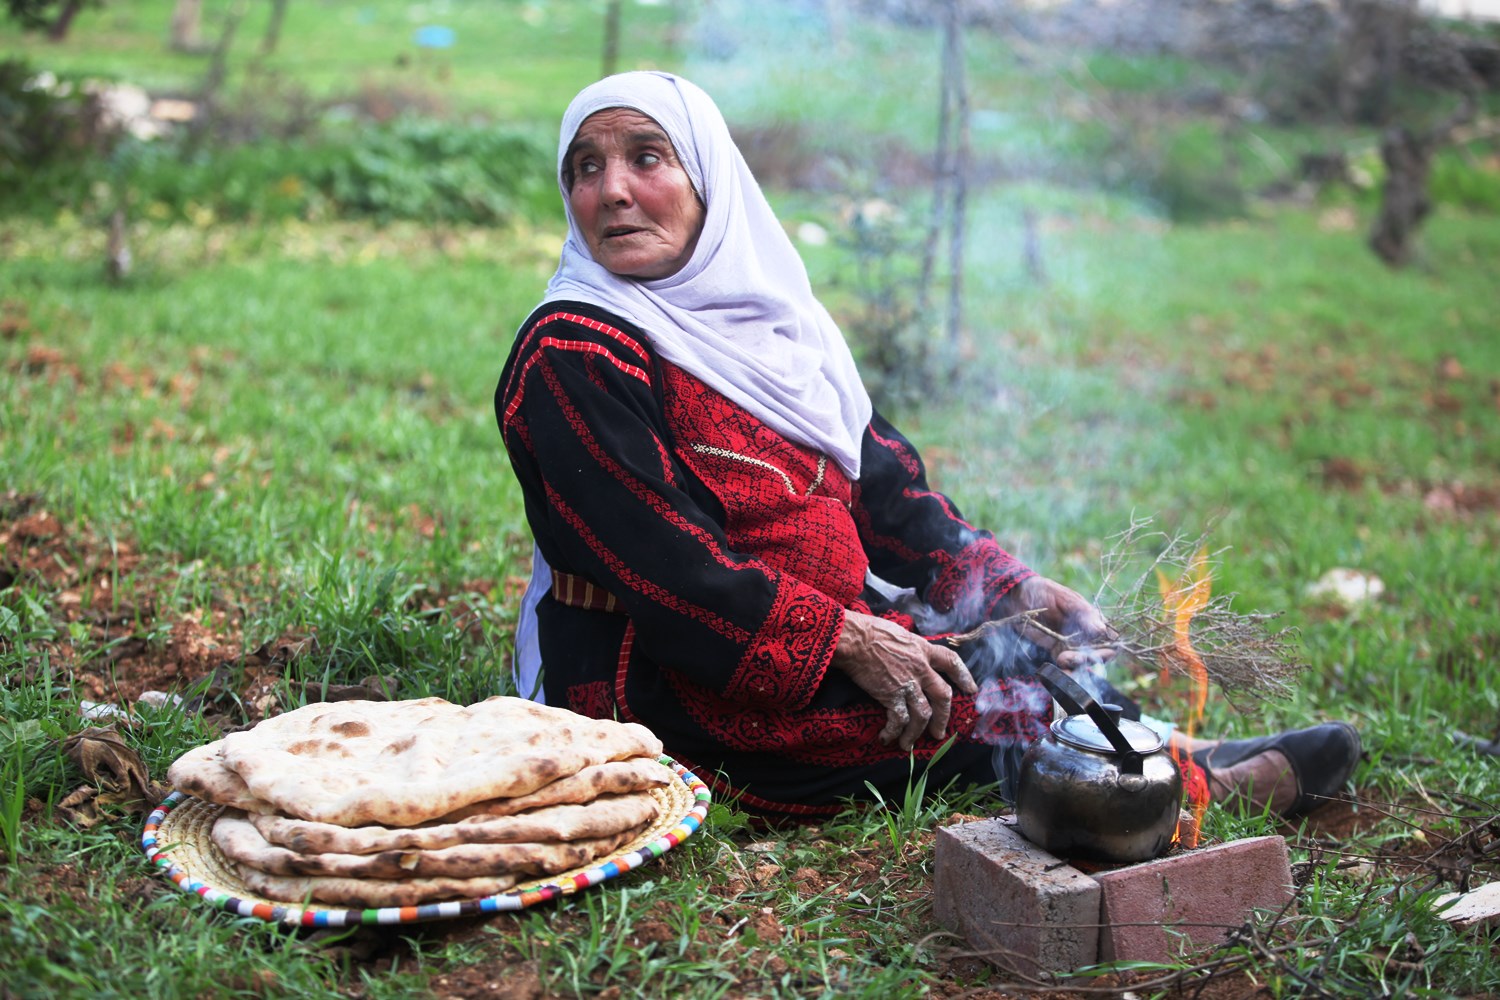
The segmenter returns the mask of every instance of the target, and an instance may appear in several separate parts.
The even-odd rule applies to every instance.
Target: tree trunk
[[[170,45],[173,50],[182,52],[195,53],[202,49],[201,22],[202,0],[176,0],[172,14],[170,30]]]
[[[47,36],[51,41],[59,42],[65,39],[74,19],[84,5],[85,0],[67,0],[56,19],[48,29]]]
[[[111,214],[109,221],[105,267],[107,278],[111,284],[120,284],[129,276],[132,263],[132,257],[127,238],[127,221],[124,206],[117,206]]]
[[[1370,238],[1370,246],[1388,266],[1401,267],[1410,261],[1412,237],[1431,208],[1427,187],[1433,149],[1421,138],[1398,126],[1387,131],[1380,143],[1381,155],[1388,171],[1382,194],[1381,209]]]
[[[933,168],[933,190],[930,222],[923,245],[921,273],[918,288],[918,313],[925,316],[929,307],[936,262],[938,244],[943,228],[948,199],[948,183],[950,178],[952,99],[952,91],[949,85],[949,62],[948,37],[945,31],[941,67],[938,127]]]
[[[1459,104],[1446,118],[1424,132],[1416,132],[1400,126],[1387,130],[1380,143],[1381,157],[1387,169],[1380,210],[1369,239],[1371,248],[1390,267],[1401,267],[1410,261],[1415,233],[1432,208],[1427,188],[1433,158],[1438,150],[1453,142],[1459,129],[1473,120],[1479,107],[1480,82],[1455,43],[1448,41],[1438,55],[1446,58],[1447,72],[1462,95]]]
[[[1028,277],[1038,286],[1047,283],[1047,277],[1043,254],[1039,221],[1036,211],[1029,207],[1023,210],[1023,260]]]
[[[964,58],[960,6],[960,0],[949,0],[948,32],[951,60],[957,135],[953,159],[952,200],[949,249],[950,276],[947,330],[950,345],[955,351],[955,363],[963,344],[963,318],[962,299],[964,271],[967,174],[970,149],[969,106]]]
[[[1389,114],[1391,98],[1399,71],[1401,54],[1418,19],[1415,0],[1339,0],[1338,9],[1342,23],[1340,29],[1336,103],[1343,120],[1384,123]]]
[[[602,76],[611,76],[617,71],[622,0],[608,0],[605,15],[602,67]]]
[[[222,32],[214,48],[200,94],[200,112],[194,119],[188,137],[186,153],[193,154],[200,148],[216,116],[218,95],[228,75],[228,55],[236,32],[247,11],[247,0],[236,0],[227,12]]]
[[[260,52],[261,56],[271,56],[277,48],[284,21],[288,0],[272,0],[272,9],[266,32],[263,37]]]

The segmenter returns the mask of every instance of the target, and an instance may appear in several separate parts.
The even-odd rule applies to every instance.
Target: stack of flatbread
[[[519,882],[580,868],[628,843],[656,821],[661,811],[656,790],[675,778],[658,760],[663,745],[650,731],[636,724],[601,721],[515,698],[495,697],[466,708],[437,698],[391,702],[351,701],[308,705],[188,752],[173,764],[167,777],[182,792],[228,807],[214,822],[211,838],[248,888],[270,900],[366,907],[408,906],[503,893]]]

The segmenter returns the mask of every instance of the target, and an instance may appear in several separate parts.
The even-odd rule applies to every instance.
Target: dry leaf
[[[80,767],[86,778],[99,789],[100,805],[123,804],[142,814],[149,813],[166,794],[150,780],[147,770],[139,755],[128,746],[113,727],[90,727],[68,738],[63,745],[64,752]]]
[[[101,819],[98,804],[98,789],[85,784],[76,789],[56,804],[55,810],[62,818],[76,826],[86,829],[95,826]]]

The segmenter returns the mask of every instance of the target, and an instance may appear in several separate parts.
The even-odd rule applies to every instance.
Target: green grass
[[[982,327],[982,357],[1004,363],[1001,396],[944,400],[901,417],[929,452],[935,481],[1032,562],[1083,588],[1096,581],[1098,547],[1136,511],[1228,547],[1215,586],[1240,593],[1243,607],[1288,611],[1311,665],[1294,700],[1241,720],[1219,704],[1213,721],[1237,732],[1331,716],[1358,719],[1376,762],[1359,782],[1371,796],[1407,794],[1412,786],[1493,801],[1500,773],[1452,748],[1450,727],[1486,733],[1500,707],[1483,678],[1496,631],[1493,509],[1447,515],[1422,504],[1428,484],[1494,488],[1498,473],[1487,379],[1500,365],[1483,323],[1481,261],[1498,251],[1492,226],[1446,212],[1432,222],[1426,267],[1392,277],[1349,251],[1350,234],[1320,231],[1314,219],[1283,212],[1260,221],[1202,230],[1099,221],[1053,239],[1056,283],[1044,291],[978,286],[990,314],[1015,319]],[[234,597],[248,650],[288,630],[316,633],[319,651],[289,669],[282,696],[291,704],[301,683],[349,683],[373,673],[397,673],[404,693],[469,700],[501,689],[511,604],[495,581],[515,573],[524,546],[519,506],[491,421],[489,397],[511,330],[544,275],[525,233],[462,233],[470,252],[448,257],[421,230],[140,230],[141,280],[111,289],[93,264],[93,236],[26,223],[5,224],[5,238],[26,251],[11,263],[8,301],[24,303],[28,332],[0,344],[6,386],[0,479],[39,494],[66,524],[135,546],[147,558],[115,584],[119,602],[155,601],[138,634]],[[881,895],[930,874],[918,833],[951,810],[941,799],[919,816],[851,813],[820,829],[777,835],[774,856],[784,873],[808,866],[827,878],[871,867],[872,884],[807,896],[782,876],[732,893],[741,917],[772,908],[783,935],[713,946],[733,922],[692,930],[702,891],[726,891],[725,865],[760,863],[728,816],[625,892],[604,890],[456,944],[438,938],[359,990],[382,996],[474,963],[526,964],[555,991],[693,986],[695,996],[745,987],[798,995],[816,982],[866,995],[912,995],[932,957],[911,944],[933,929],[922,896]],[[294,958],[311,948],[210,916],[189,901],[118,899],[109,886],[141,871],[126,818],[82,834],[30,816],[19,825],[28,863],[44,871],[82,856],[106,915],[86,931],[72,900],[47,898],[13,866],[6,890],[10,948],[82,956],[107,945],[118,953],[111,983],[141,987],[192,952],[230,950],[231,977],[273,976],[293,992],[347,980],[336,964]],[[21,631],[4,650],[7,726],[38,718],[66,732],[79,692],[61,672],[46,686],[24,680],[50,638],[81,658],[96,654],[88,635],[71,640],[58,588],[31,584],[2,598]],[[1302,587],[1339,564],[1376,572],[1391,587],[1384,601],[1350,618],[1328,618],[1304,606]],[[483,635],[467,639],[423,595],[459,591],[480,579]],[[57,801],[79,781],[66,763],[35,744],[25,794]],[[180,726],[130,734],[157,772],[203,733]],[[82,991],[100,981],[32,956],[23,981]],[[1482,982],[1469,954],[1438,924],[1426,929],[1458,982]],[[1369,483],[1351,490],[1324,485],[1320,464],[1336,457],[1369,468]],[[191,270],[173,263],[177,247],[218,234],[223,246]],[[1346,914],[1360,897],[1330,873],[1325,907]],[[129,929],[171,913],[171,943]],[[1350,378],[1379,387],[1340,405],[1332,395]],[[1439,386],[1436,365],[1452,354],[1466,374]],[[322,247],[286,261],[287,246],[302,238]],[[1456,400],[1434,410],[1427,395],[1441,387]],[[442,522],[442,533],[423,535],[420,514]],[[1435,315],[1447,331],[1439,344],[1427,332]],[[40,346],[61,358],[28,365]],[[1229,832],[1260,827],[1225,817]]]
[[[0,959],[5,989],[21,996],[413,995],[527,982],[552,995],[914,997],[1003,981],[983,966],[946,958],[931,912],[931,827],[982,803],[950,793],[848,811],[824,824],[767,832],[720,803],[700,833],[647,869],[559,904],[471,925],[325,937],[289,934],[218,914],[169,888],[139,857],[137,818],[111,806],[93,827],[70,824],[59,804],[86,780],[60,744],[84,725],[77,704],[109,690],[117,658],[192,665],[179,634],[192,621],[230,646],[219,689],[187,688],[231,718],[254,708],[232,703],[253,680],[283,709],[333,685],[393,673],[402,696],[471,700],[504,690],[518,579],[530,542],[491,411],[491,393],[514,331],[551,274],[562,225],[475,227],[331,222],[135,219],[135,273],[119,288],[104,281],[99,220],[65,211],[0,221],[0,525],[48,510],[62,527],[53,543],[14,537],[0,549],[0,850]],[[1331,839],[1312,827],[1291,837],[1308,882],[1271,958],[1244,941],[1230,950],[1273,993],[1490,995],[1500,990],[1493,944],[1431,919],[1429,881],[1340,868],[1335,852],[1420,856],[1495,814],[1500,763],[1454,746],[1453,729],[1489,736],[1500,723],[1493,664],[1500,651],[1500,454],[1493,274],[1500,234],[1482,204],[1441,206],[1424,230],[1417,265],[1389,273],[1363,247],[1372,207],[1360,197],[1301,208],[1251,207],[1236,221],[1172,226],[1125,183],[1100,192],[1057,167],[1091,142],[1089,121],[1057,120],[1054,101],[1181,88],[1203,72],[1182,62],[1057,55],[1047,74],[1015,65],[1001,39],[973,39],[978,144],[991,155],[1028,155],[1036,175],[973,195],[966,376],[922,406],[892,413],[924,450],[934,483],[1033,565],[1087,592],[1098,586],[1101,552],[1138,515],[1221,548],[1214,586],[1246,610],[1284,611],[1308,665],[1292,698],[1238,715],[1216,699],[1209,725],[1232,736],[1329,717],[1356,720],[1370,752],[1357,786],[1374,803],[1399,803],[1394,818],[1367,804],[1358,828]],[[451,3],[443,18],[461,33],[450,76],[394,63],[412,28],[404,4],[293,4],[277,67],[289,80],[332,97],[366,81],[432,89],[455,109],[541,122],[597,71],[596,5],[550,3],[536,26],[523,4]],[[682,64],[742,123],[797,122],[814,144],[859,149],[847,136],[891,131],[920,149],[929,139],[936,50],[930,30],[846,24],[842,59],[809,59],[819,24],[727,3],[714,31],[742,16],[759,33],[697,38]],[[0,28],[0,51],[189,90],[203,62],[162,52],[167,1],[86,10],[69,45],[55,48]],[[844,220],[848,194],[880,193],[919,222],[921,197],[877,185],[873,168],[837,194],[772,192],[785,217],[824,224],[836,241],[806,250],[815,285],[841,317],[860,304]],[[155,776],[214,731],[194,714],[145,710],[124,735]],[[1388,587],[1382,600],[1348,613],[1307,601],[1306,585],[1341,565],[1377,574]],[[669,6],[626,5],[632,58],[668,60]],[[1024,210],[1039,213],[1046,285],[1027,278],[1018,240]],[[1273,161],[1323,141],[1310,130],[1257,130]],[[1220,839],[1268,832],[1266,820],[1210,810],[1207,831]],[[1189,159],[1217,156],[1200,123]],[[1476,862],[1475,881],[1495,878],[1493,858]],[[276,654],[275,643],[307,640],[301,654]],[[335,37],[331,61],[308,55]]]
[[[319,99],[350,100],[364,91],[440,102],[454,112],[508,121],[550,121],[561,113],[569,95],[599,75],[603,46],[603,7],[592,3],[539,3],[528,0],[460,0],[426,5],[376,0],[358,3],[289,3],[280,41],[273,56],[258,57],[272,5],[248,4],[231,49],[229,92],[249,98],[285,81]],[[23,54],[58,73],[90,73],[132,81],[156,93],[196,94],[202,87],[209,56],[173,52],[167,43],[173,0],[140,0],[84,10],[63,45],[48,42],[42,34],[21,33],[10,20],[0,21],[0,53]],[[621,69],[649,68],[677,58],[672,39],[673,14],[671,6],[628,3],[621,22]],[[434,24],[450,27],[456,43],[446,50],[419,50],[414,39],[418,27]],[[228,5],[204,4],[203,38],[209,46],[218,40]]]

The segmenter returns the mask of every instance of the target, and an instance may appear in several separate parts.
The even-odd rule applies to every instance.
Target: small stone
[[[1464,894],[1454,893],[1445,895],[1435,901],[1434,906],[1438,916],[1459,928],[1500,926],[1500,882],[1493,882]]]
[[[87,700],[80,700],[80,715],[85,719],[92,721],[106,721],[112,719],[123,719],[128,720],[132,717],[128,711],[115,704],[109,703],[100,703]]]

